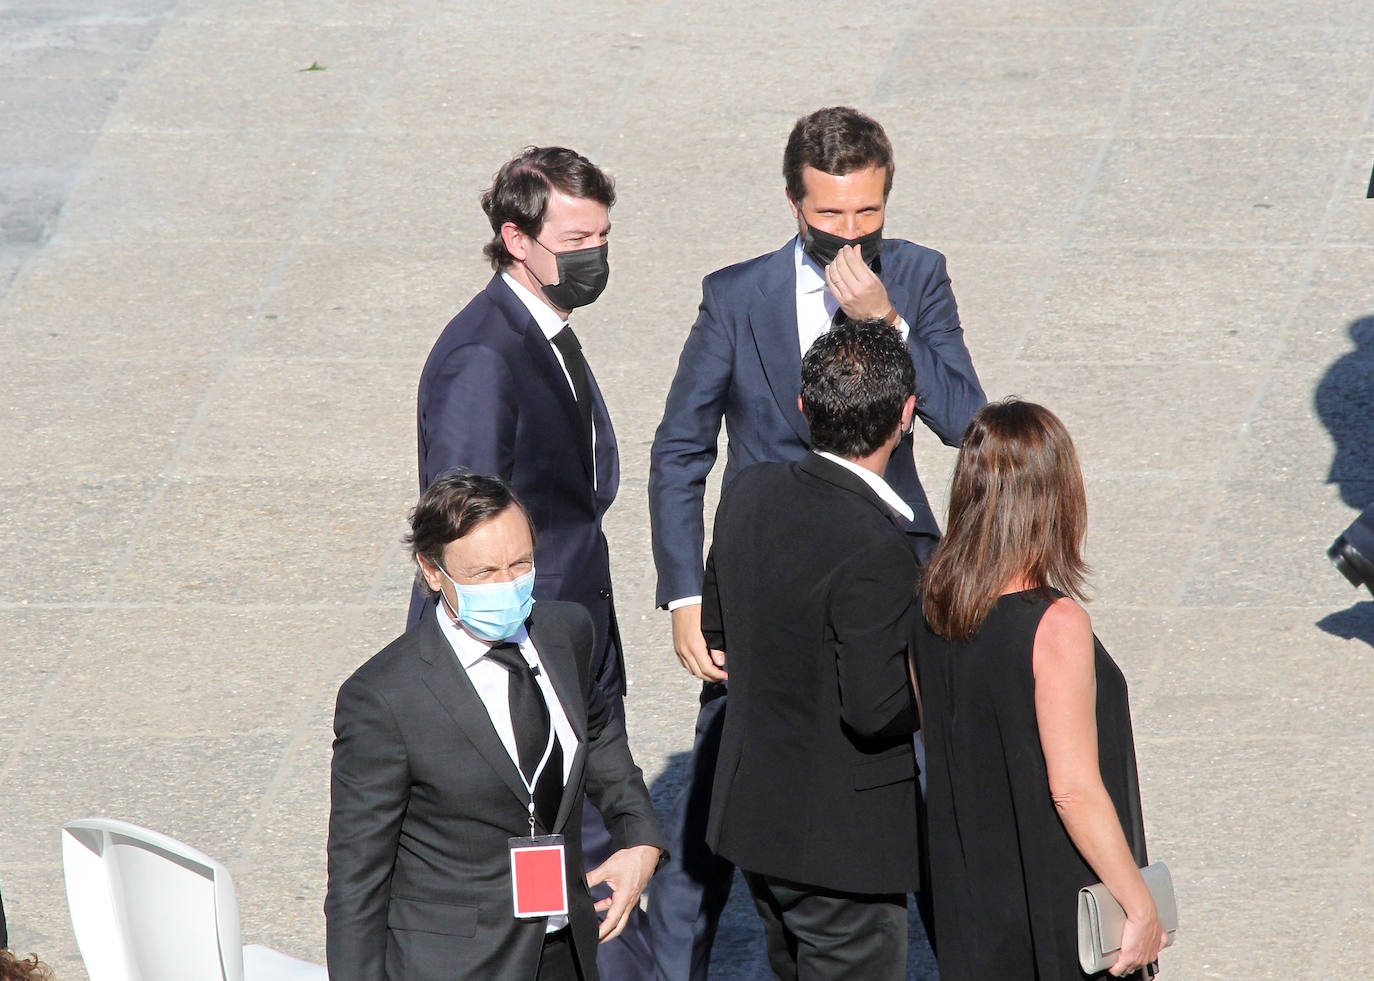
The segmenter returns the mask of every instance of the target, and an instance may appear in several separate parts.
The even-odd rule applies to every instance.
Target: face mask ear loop
[[[459,613],[449,601],[447,597],[440,588],[439,594],[444,606],[447,607],[454,622],[457,623],[462,622]],[[442,567],[436,565],[436,569],[455,587],[455,599],[457,595],[457,584]]]
[[[527,260],[520,260],[522,264],[535,282],[541,289],[546,289],[549,284],[545,284],[538,276],[529,265]],[[558,254],[550,250],[539,241],[536,236],[529,236],[530,240],[555,258],[556,266],[558,270],[557,261]],[[561,281],[561,270],[559,270],[560,274],[560,283]],[[557,282],[553,285],[560,285]]]

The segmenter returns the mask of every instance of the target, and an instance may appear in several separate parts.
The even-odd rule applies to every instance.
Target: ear
[[[908,397],[903,406],[901,418],[901,431],[903,436],[912,430],[914,422],[916,400],[914,395]]]
[[[804,407],[803,400],[799,394],[797,401],[797,405],[804,418],[806,416],[806,412]]]
[[[426,582],[435,593],[440,592],[444,581],[444,575],[423,556],[417,554],[416,559]]]
[[[794,219],[799,221],[801,220],[800,207],[799,203],[793,199],[789,192],[785,192],[788,204]]]
[[[501,227],[501,237],[506,250],[518,261],[525,261],[528,256],[529,245],[526,235],[512,222],[505,222]]]

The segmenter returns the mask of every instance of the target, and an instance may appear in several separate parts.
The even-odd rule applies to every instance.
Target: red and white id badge
[[[564,835],[531,836],[509,838],[514,917],[529,918],[568,914],[568,906]]]

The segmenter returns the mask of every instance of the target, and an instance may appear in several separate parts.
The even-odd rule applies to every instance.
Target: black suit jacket
[[[331,981],[454,981],[458,979],[534,979],[544,936],[544,921],[513,918],[507,838],[528,834],[528,794],[481,701],[432,614],[372,658],[341,686],[337,700],[328,846],[327,951]],[[536,602],[527,627],[579,742],[553,830],[567,836],[567,869],[574,945],[585,979],[596,979],[597,921],[582,873],[581,820],[584,789],[604,816],[616,847],[664,843],[640,771],[630,755],[622,719],[591,679],[594,630],[586,612],[574,603]]]
[[[614,612],[607,545],[600,520],[615,498],[619,483],[618,447],[602,395],[588,368],[596,446],[595,460],[587,445],[575,399],[552,346],[522,302],[498,274],[443,330],[430,352],[420,378],[417,401],[419,479],[422,492],[444,471],[463,466],[474,473],[498,475],[510,483],[529,513],[537,532],[535,599],[576,601],[588,609],[596,628],[596,675],[607,694],[624,694],[623,658]],[[413,626],[433,602],[416,582],[407,625]]]
[[[905,534],[888,507],[858,476],[813,453],[792,464],[766,463],[741,471],[721,500],[706,569],[703,598],[703,630],[711,647],[725,650],[730,691],[706,837],[712,848],[744,869],[806,885],[866,894],[909,892],[919,885],[916,766],[911,735],[917,724],[906,653],[918,567]]]

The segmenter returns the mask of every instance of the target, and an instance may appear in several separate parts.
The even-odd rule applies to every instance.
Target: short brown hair
[[[892,147],[882,127],[874,120],[853,108],[840,106],[823,108],[798,119],[791,132],[784,152],[783,172],[787,192],[792,201],[800,203],[806,194],[802,178],[803,170],[808,166],[828,174],[841,176],[871,167],[885,168],[884,198],[890,193],[895,168]]]
[[[484,247],[483,252],[495,270],[501,270],[516,261],[505,246],[501,232],[504,223],[511,222],[526,235],[537,238],[545,219],[551,188],[573,197],[595,200],[609,208],[615,204],[614,181],[582,155],[563,147],[528,147],[498,170],[491,186],[482,194],[481,204],[493,231],[493,238]]]
[[[1044,591],[1054,588],[1082,600],[1087,567],[1080,554],[1086,527],[1086,500],[1080,467],[1071,437],[1056,415],[1039,404],[1010,399],[987,405],[976,414],[965,431],[952,481],[946,532],[923,574],[923,612],[933,632],[956,641],[966,640],[978,631],[1007,584],[1020,574],[1028,578],[1030,587]]]
[[[410,547],[412,556],[417,561],[422,558],[433,567],[443,569],[443,551],[448,544],[465,536],[481,523],[502,513],[511,506],[517,507],[528,522],[532,541],[536,536],[533,522],[510,486],[498,476],[477,475],[462,469],[442,473],[422,494],[417,504],[410,514],[411,531],[402,540]],[[433,593],[423,575],[417,569],[417,580],[428,595]]]

